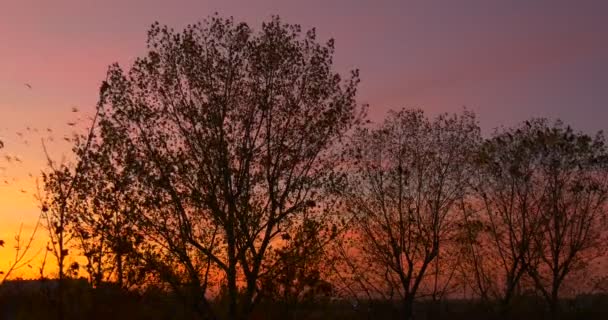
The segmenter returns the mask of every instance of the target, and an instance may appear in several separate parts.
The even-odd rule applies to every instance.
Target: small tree
[[[514,133],[524,135],[526,140],[535,151],[534,155],[540,165],[536,174],[543,181],[541,185],[542,201],[539,205],[541,225],[537,233],[533,233],[533,251],[531,255],[528,270],[536,285],[547,302],[552,316],[556,317],[559,310],[559,299],[560,289],[569,274],[586,266],[590,260],[599,255],[604,247],[608,198],[608,155],[603,134],[599,133],[594,137],[573,130],[559,121],[552,125],[545,120],[538,120]]]
[[[41,208],[45,225],[49,232],[51,252],[56,259],[58,270],[58,276],[61,283],[65,273],[65,260],[69,253],[69,244],[72,238],[68,228],[68,222],[70,210],[68,207],[68,199],[71,188],[70,187],[73,177],[68,166],[63,165],[59,168],[55,168],[49,160],[51,166],[51,171],[43,174],[43,178],[45,197],[42,201]]]
[[[358,241],[356,251],[370,266],[364,270],[367,275],[356,274],[370,279],[360,283],[374,291],[383,290],[391,293],[387,297],[399,296],[401,300],[405,318],[410,318],[415,297],[431,263],[435,260],[451,231],[453,209],[456,201],[465,195],[471,172],[470,160],[479,141],[479,129],[472,113],[466,112],[460,115],[441,115],[432,120],[427,119],[421,110],[404,110],[396,112],[391,112],[383,124],[376,129],[361,129],[356,133],[350,151],[350,171],[348,185],[340,191],[344,198],[344,208],[353,215],[354,236]],[[370,278],[369,273],[378,275]]]
[[[477,189],[484,211],[482,220],[487,238],[478,243],[478,247],[492,248],[488,254],[493,256],[502,271],[497,276],[503,280],[504,286],[498,286],[505,308],[509,304],[524,275],[529,275],[536,287],[546,299],[553,316],[557,312],[559,289],[565,278],[572,270],[581,266],[589,257],[588,252],[598,246],[605,219],[606,191],[606,153],[603,137],[600,133],[594,138],[581,133],[576,133],[559,122],[552,126],[544,119],[533,119],[517,127],[497,132],[494,137],[485,142],[479,154],[480,174]]]
[[[0,270],[0,286],[14,274],[12,273],[22,268],[27,266],[31,268],[30,264],[37,254],[30,255],[33,242],[39,227],[41,216],[39,216],[30,235],[24,239],[23,234],[23,224],[20,225],[19,230],[15,236],[14,256],[13,260],[9,262],[5,269]],[[5,239],[0,239],[0,249],[4,249],[6,244]],[[4,149],[4,142],[0,139],[0,149]]]
[[[79,230],[74,227],[75,212],[79,203],[74,201],[77,188],[82,183],[85,170],[85,161],[76,162],[74,167],[64,163],[58,164],[52,160],[43,142],[43,147],[47,160],[47,170],[42,173],[43,189],[39,191],[39,199],[41,203],[42,219],[48,231],[50,242],[47,247],[55,257],[57,262],[59,283],[58,292],[59,302],[58,315],[59,319],[63,319],[63,292],[65,273],[65,264],[72,241]],[[79,147],[83,150],[88,150],[94,137],[94,128],[96,127],[102,98],[108,88],[105,80],[100,87],[100,99],[88,133],[84,137],[84,141],[81,145],[76,137],[77,146],[74,151]],[[70,268],[71,273],[81,268]],[[46,253],[44,262],[46,263]]]
[[[40,217],[36,223],[32,232],[27,238],[23,238],[23,225],[20,226],[19,230],[15,236],[14,256],[13,260],[8,263],[8,265],[5,270],[0,270],[0,285],[2,285],[5,281],[10,279],[11,275],[16,271],[27,266],[30,268],[32,267],[30,264],[38,254],[30,255],[33,241],[36,235],[40,222]],[[4,240],[0,240],[0,248],[4,248],[6,244]]]
[[[483,236],[477,244],[490,258],[485,261],[489,263],[484,267],[491,271],[494,281],[495,294],[502,302],[502,308],[505,313],[527,270],[534,237],[540,230],[540,205],[543,195],[541,191],[543,182],[535,175],[539,168],[534,146],[529,144],[527,139],[528,135],[522,134],[520,129],[510,129],[503,132],[496,132],[493,137],[485,141],[478,155],[479,172],[478,181],[475,187],[483,214],[477,217],[484,227]],[[490,274],[488,270],[483,274]]]
[[[281,235],[281,240],[287,244],[272,253],[277,256],[273,259],[276,266],[268,269],[268,273],[260,275],[261,281],[261,294],[267,295],[271,302],[284,306],[283,317],[292,317],[298,310],[298,306],[303,303],[319,303],[323,300],[333,295],[333,286],[327,281],[326,274],[328,270],[325,252],[327,246],[324,241],[332,241],[338,229],[328,230],[317,221],[304,220],[293,234],[285,233]],[[331,231],[333,235],[326,239],[324,234]]]

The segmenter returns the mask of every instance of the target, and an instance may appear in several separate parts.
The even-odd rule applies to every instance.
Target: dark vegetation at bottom
[[[120,290],[112,287],[97,289],[83,286],[66,288],[63,305],[63,320],[79,319],[99,320],[199,319],[189,306],[184,305],[181,300],[170,294],[154,288],[139,292]],[[332,299],[296,303],[291,305],[281,301],[270,301],[260,304],[248,319],[399,319],[403,317],[399,305],[384,301],[368,301],[355,303],[351,301]],[[468,300],[448,300],[440,302],[420,301],[414,305],[414,319],[448,319],[452,320],[477,319],[552,319],[540,298],[530,297],[519,297],[513,301],[507,310],[498,303],[492,303]],[[23,291],[6,290],[0,287],[0,320],[59,319],[59,301],[53,290]],[[562,300],[558,319],[605,319],[608,302],[608,295],[598,294]],[[215,299],[213,303],[216,310],[225,310],[226,299]],[[220,312],[216,315],[220,319],[227,319],[227,315]]]

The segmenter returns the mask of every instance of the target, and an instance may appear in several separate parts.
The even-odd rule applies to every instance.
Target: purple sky
[[[432,111],[457,111],[465,105],[477,112],[485,130],[501,124],[508,125],[532,116],[559,117],[581,129],[594,130],[608,128],[605,121],[608,115],[608,21],[608,1],[291,1],[162,1],[106,0],[102,1],[64,0],[17,1],[3,0],[0,9],[0,112],[12,114],[10,109],[24,107],[41,114],[55,113],[57,109],[65,110],[70,105],[92,105],[106,66],[113,61],[125,63],[143,52],[146,29],[155,20],[178,28],[215,12],[257,24],[276,13],[289,22],[317,28],[321,37],[334,37],[337,42],[336,63],[339,69],[360,68],[362,78],[360,101],[370,103],[372,118],[380,119],[388,108],[419,107]],[[38,95],[24,97],[24,82],[31,83]]]
[[[195,22],[215,12],[257,25],[277,13],[287,22],[300,24],[305,28],[316,27],[322,39],[335,38],[337,50],[335,60],[338,70],[344,71],[355,67],[361,70],[360,102],[370,103],[370,116],[375,120],[381,119],[389,108],[420,107],[432,113],[458,111],[465,106],[477,112],[485,133],[500,125],[512,125],[532,116],[557,117],[579,129],[593,131],[608,128],[608,1],[533,1],[448,0],[440,1],[303,1],[103,0],[0,0],[0,136],[7,144],[1,154],[20,155],[25,162],[20,166],[0,162],[10,172],[1,174],[16,181],[9,186],[0,185],[0,217],[21,216],[22,211],[35,215],[31,195],[34,183],[26,178],[27,172],[38,172],[44,163],[38,136],[32,136],[27,145],[17,133],[32,127],[44,131],[47,127],[61,134],[70,130],[66,124],[77,116],[69,111],[75,105],[84,112],[91,111],[107,66],[115,60],[125,65],[144,52],[147,27],[154,21],[180,28],[186,24]],[[67,145],[57,146],[52,150],[67,150]]]

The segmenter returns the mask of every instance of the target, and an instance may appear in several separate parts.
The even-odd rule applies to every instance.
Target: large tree
[[[141,235],[147,241],[138,250],[143,261],[176,288],[188,285],[202,314],[210,317],[215,314],[207,303],[208,283],[212,277],[224,283],[228,298],[228,316],[232,319],[245,318],[262,296],[262,278],[285,264],[276,262],[283,256],[291,256],[286,250],[297,250],[300,256],[304,251],[289,242],[298,240],[295,233],[308,225],[326,225],[332,207],[323,197],[325,184],[340,177],[337,164],[339,157],[333,147],[360,118],[355,100],[358,76],[355,70],[345,80],[333,70],[334,41],[319,44],[314,29],[302,34],[299,26],[285,24],[277,17],[263,24],[259,31],[254,31],[246,24],[214,16],[201,23],[187,26],[181,33],[155,23],[149,31],[147,56],[137,59],[127,73],[116,64],[109,69],[93,151],[105,149],[104,163],[113,165],[120,177],[128,177],[128,182],[113,192],[128,193],[134,205],[120,214],[128,215],[131,233]],[[320,244],[334,235],[332,228],[319,228],[315,236]],[[115,175],[108,175],[103,179],[116,179]]]
[[[360,291],[374,291],[391,299],[396,296],[401,300],[405,319],[411,317],[413,302],[432,262],[437,258],[451,232],[455,205],[466,193],[471,171],[471,158],[480,140],[480,134],[474,115],[468,111],[458,115],[440,115],[433,119],[428,119],[421,110],[403,110],[389,113],[387,119],[377,128],[363,128],[356,133],[349,151],[349,177],[347,186],[338,191],[344,198],[344,209],[352,214],[353,228],[349,236],[355,240],[356,247],[351,257],[358,257],[365,261],[366,268],[357,270],[357,263],[347,263],[355,274],[356,281],[363,286]]]

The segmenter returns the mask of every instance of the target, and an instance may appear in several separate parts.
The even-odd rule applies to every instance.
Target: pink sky
[[[58,160],[69,145],[59,142],[71,129],[66,123],[80,118],[81,126],[86,124],[85,114],[91,111],[108,64],[117,61],[124,65],[143,53],[147,28],[154,20],[178,28],[217,12],[255,25],[277,13],[287,22],[301,24],[304,28],[316,27],[321,38],[335,37],[337,51],[335,59],[338,70],[344,71],[356,67],[361,70],[360,102],[369,103],[371,119],[380,120],[389,108],[420,107],[432,113],[458,111],[464,106],[476,111],[485,133],[500,125],[510,125],[533,116],[561,118],[576,128],[588,131],[608,129],[608,24],[608,1],[591,1],[482,1],[421,1],[297,1],[109,0],[0,0],[0,136],[7,146],[0,154],[0,238],[10,239],[20,221],[30,225],[38,213],[32,196],[36,186],[27,173],[37,174],[45,163],[39,139],[49,136],[45,128],[52,128],[55,142],[47,142]],[[20,157],[24,163],[6,163],[6,154]],[[76,105],[81,111],[75,114],[69,110]]]

